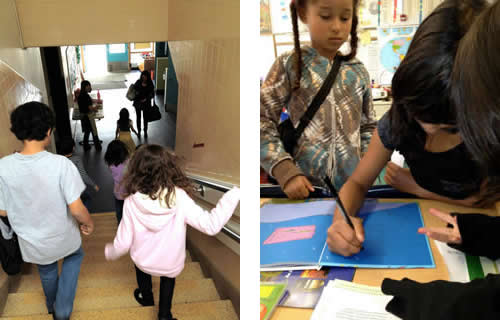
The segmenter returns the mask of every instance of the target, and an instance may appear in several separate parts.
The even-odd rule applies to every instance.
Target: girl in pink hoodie
[[[135,299],[143,306],[154,305],[151,276],[161,276],[158,320],[172,319],[171,308],[175,279],[183,270],[185,258],[186,226],[188,224],[202,232],[211,235],[217,234],[230,218],[239,202],[239,189],[235,188],[224,194],[212,212],[206,212],[191,199],[195,188],[178,166],[176,157],[160,145],[143,145],[137,149],[130,161],[122,182],[125,190],[125,200],[122,219],[120,223],[113,243],[108,243],[105,248],[106,259],[114,260],[130,251],[131,257],[135,264],[138,287],[134,292]]]

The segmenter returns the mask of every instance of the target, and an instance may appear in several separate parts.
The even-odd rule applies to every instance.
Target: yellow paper
[[[263,298],[268,298],[272,293],[274,289],[273,287],[269,286],[260,286],[260,297]]]
[[[365,30],[360,33],[359,37],[362,45],[367,45],[371,43],[371,35],[370,31],[366,30]]]

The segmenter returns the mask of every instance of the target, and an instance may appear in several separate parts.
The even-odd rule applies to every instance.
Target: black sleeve
[[[386,112],[378,122],[377,127],[378,134],[382,143],[384,147],[390,150],[394,150],[397,148],[394,144],[392,132],[392,129],[389,117],[389,112]]]
[[[482,214],[462,214],[452,213],[457,216],[457,220],[462,240],[460,245],[451,245],[449,246],[471,255],[480,256],[485,256],[493,260],[500,258],[500,217],[493,217]]]
[[[483,279],[477,279],[467,283],[463,283],[444,281],[440,280],[427,283],[420,283],[407,279],[400,280],[384,279],[382,286],[383,293],[394,296],[392,300],[386,305],[386,310],[405,320],[465,320],[474,319],[479,320],[500,319],[500,275],[490,275]]]
[[[90,111],[89,107],[92,105],[92,101],[89,95],[87,94],[82,94],[82,92],[79,96],[77,102],[78,100],[79,111],[80,113],[85,114],[89,112]]]

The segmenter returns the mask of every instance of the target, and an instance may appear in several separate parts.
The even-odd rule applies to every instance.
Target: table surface
[[[383,279],[387,277],[398,280],[406,277],[419,282],[428,282],[436,280],[449,280],[449,276],[447,268],[440,253],[435,245],[434,241],[430,241],[432,251],[436,266],[436,269],[356,269],[353,280],[354,283],[376,286],[381,286]],[[493,216],[499,215],[498,210],[494,208],[486,209],[481,209],[456,206],[432,200],[406,199],[380,199],[379,202],[390,202],[394,201],[401,202],[415,202],[419,204],[422,214],[425,226],[438,227],[445,227],[446,223],[431,215],[428,212],[430,208],[434,208],[439,209],[445,212],[478,213],[484,213]],[[277,307],[270,320],[298,320],[309,319],[314,309],[302,309],[282,307]],[[268,199],[261,199],[261,205],[270,200]]]

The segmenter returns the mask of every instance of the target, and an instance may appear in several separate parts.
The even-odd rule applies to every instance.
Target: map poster
[[[406,26],[404,27],[395,27],[379,28],[378,42],[380,47],[379,82],[383,85],[390,85],[394,74],[399,65],[404,58],[406,54],[414,34],[418,26]]]

